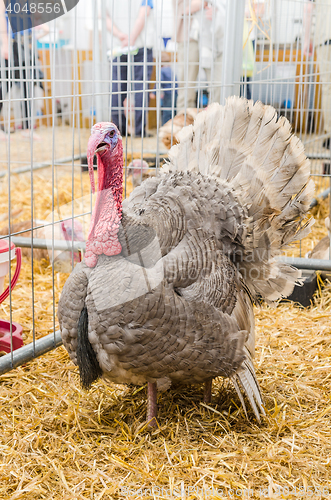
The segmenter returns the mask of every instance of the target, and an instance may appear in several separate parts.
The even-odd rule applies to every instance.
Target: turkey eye
[[[115,133],[115,131],[113,130],[109,132],[109,136],[112,137],[114,137]]]

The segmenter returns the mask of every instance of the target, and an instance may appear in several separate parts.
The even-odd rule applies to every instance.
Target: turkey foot
[[[147,396],[147,417],[148,427],[153,428],[157,427],[156,419],[157,413],[157,386],[156,382],[152,383],[148,381]]]
[[[210,405],[212,397],[211,391],[212,387],[212,378],[207,381],[206,381],[204,385],[204,389],[203,402]]]

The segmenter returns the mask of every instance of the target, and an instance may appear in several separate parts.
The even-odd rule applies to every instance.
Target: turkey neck
[[[123,146],[120,140],[112,153],[108,151],[98,155],[97,159],[98,173],[98,195],[103,191],[107,190],[111,190],[119,216],[121,216],[122,210],[123,177]],[[98,201],[98,197],[97,195],[97,203]]]
[[[122,143],[120,140],[112,152],[108,150],[103,153],[97,155],[98,169],[98,188],[95,206],[93,210],[86,249],[85,261],[89,267],[95,267],[97,260],[97,255],[105,254],[109,256],[119,254],[122,249],[117,237],[122,215],[123,172],[123,148]]]

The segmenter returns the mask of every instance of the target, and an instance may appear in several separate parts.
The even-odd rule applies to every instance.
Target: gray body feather
[[[309,179],[309,165],[300,142],[290,132],[290,127],[286,119],[278,119],[274,108],[232,97],[224,107],[215,104],[199,114],[194,124],[183,129],[179,136],[180,142],[170,150],[168,165],[161,170],[160,176],[144,181],[123,204],[123,218],[119,238],[123,249],[121,254],[113,257],[101,256],[95,268],[88,268],[84,262],[78,264],[66,283],[59,302],[58,313],[64,344],[72,360],[77,363],[78,322],[83,308],[88,310],[88,337],[104,376],[116,383],[134,383],[157,382],[159,389],[167,389],[172,382],[201,383],[218,376],[231,378],[244,406],[241,390],[245,393],[257,418],[263,411],[261,396],[253,365],[255,340],[252,298],[259,295],[269,302],[290,294],[300,275],[298,270],[277,262],[276,257],[287,244],[306,235],[311,222],[301,222],[309,208],[314,186]]]

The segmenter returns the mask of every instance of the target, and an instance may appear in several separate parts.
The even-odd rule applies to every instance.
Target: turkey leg
[[[147,396],[147,417],[148,427],[157,427],[156,419],[157,413],[157,386],[156,382],[152,383],[148,381]]]
[[[210,405],[212,397],[211,391],[212,389],[212,378],[207,381],[206,381],[204,385],[204,389],[203,402]]]

